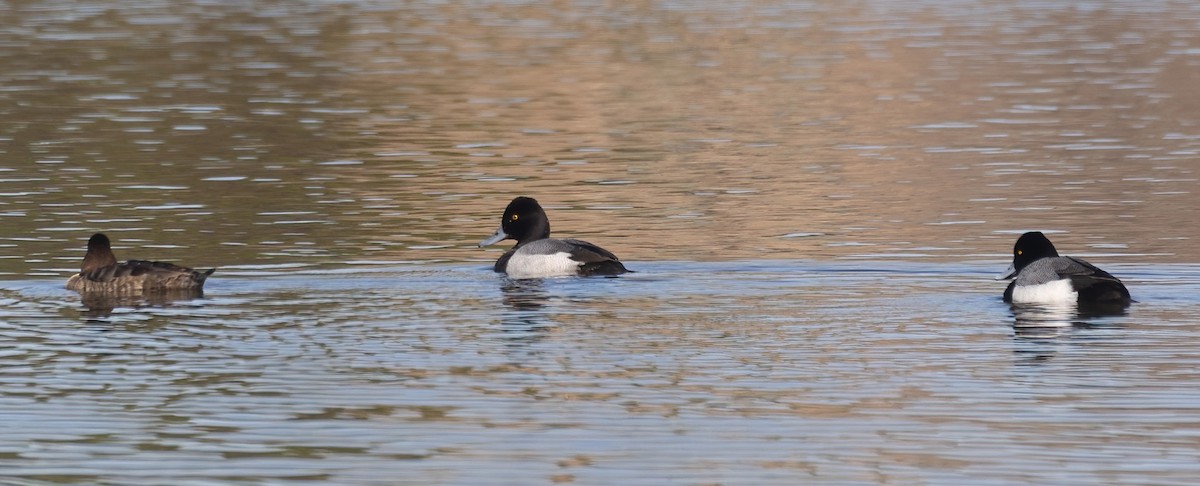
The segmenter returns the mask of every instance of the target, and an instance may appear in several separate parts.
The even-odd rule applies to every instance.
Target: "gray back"
[[[1091,275],[1095,273],[1095,268],[1086,262],[1074,258],[1061,256],[1044,258],[1035,261],[1026,266],[1017,276],[1015,280],[1017,285],[1040,285],[1072,276],[1080,276]]]

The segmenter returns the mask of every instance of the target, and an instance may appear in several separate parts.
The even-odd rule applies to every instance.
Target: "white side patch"
[[[1022,286],[1018,285],[1013,289],[1012,302],[1017,303],[1076,303],[1079,295],[1072,287],[1070,280],[1063,279],[1032,286]]]
[[[518,251],[510,259],[507,264],[506,273],[509,277],[517,279],[577,275],[581,262],[575,261],[570,258],[570,253],[562,252],[551,254],[525,255]]]

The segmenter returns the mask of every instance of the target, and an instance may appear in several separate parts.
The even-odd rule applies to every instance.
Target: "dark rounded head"
[[[110,241],[103,233],[96,233],[88,240],[87,251],[81,266],[81,271],[87,272],[95,269],[117,264],[117,261],[111,249]]]
[[[1054,246],[1050,241],[1042,232],[1026,232],[1021,236],[1014,245],[1013,254],[1013,268],[1018,272],[1031,263],[1042,258],[1053,257],[1059,256]]]
[[[102,233],[96,233],[89,239],[87,246],[89,251],[94,250],[111,250],[111,243],[107,236]]]
[[[548,219],[543,209],[535,199],[527,197],[516,197],[508,205],[503,214],[500,227],[493,236],[481,242],[480,247],[496,243],[505,239],[516,239],[519,246],[527,242],[548,238],[550,234],[550,228]]]

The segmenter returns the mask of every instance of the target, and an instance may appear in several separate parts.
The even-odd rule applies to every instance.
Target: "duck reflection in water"
[[[1011,304],[1013,320],[1014,341],[1017,345],[1014,352],[1018,359],[1017,364],[1029,366],[1039,366],[1052,360],[1063,346],[1074,346],[1087,341],[1091,333],[1083,332],[1090,330],[1115,329],[1120,327],[1119,321],[1105,322],[1103,318],[1126,316],[1127,306],[1122,304],[1109,305],[1057,303],[1058,304]]]
[[[85,308],[82,314],[86,319],[104,319],[110,317],[117,307],[137,309],[149,307],[166,307],[194,300],[200,300],[204,298],[203,289],[171,289],[143,293],[121,294],[94,292],[84,292],[80,293],[81,303]]]
[[[544,288],[544,282],[540,279],[503,279],[503,283],[500,288],[502,295],[502,301],[507,308],[501,320],[501,329],[515,339],[528,340],[540,338],[546,331],[554,326],[544,311],[549,300],[549,295]]]
[[[1060,303],[1045,303],[1043,304],[1012,304],[1011,309],[1014,320],[1013,325],[1015,336],[1024,339],[1051,339],[1067,335],[1073,330],[1084,329],[1091,329],[1105,326],[1093,320],[1100,318],[1125,316],[1127,311],[1127,306],[1122,304],[1086,304]]]
[[[543,281],[539,279],[526,279],[522,280],[506,279],[501,287],[504,304],[514,310],[523,311],[539,310],[545,307],[548,296],[543,287]]]

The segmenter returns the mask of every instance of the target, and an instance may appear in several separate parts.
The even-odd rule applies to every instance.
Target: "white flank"
[[[1012,297],[1012,303],[1041,303],[1045,304],[1056,303],[1076,303],[1079,295],[1072,287],[1070,280],[1062,279],[1038,285],[1026,286],[1017,285],[1013,290]]]
[[[526,255],[517,251],[507,263],[506,274],[511,278],[519,279],[577,275],[581,263],[570,258],[570,253],[564,252],[549,254]]]

